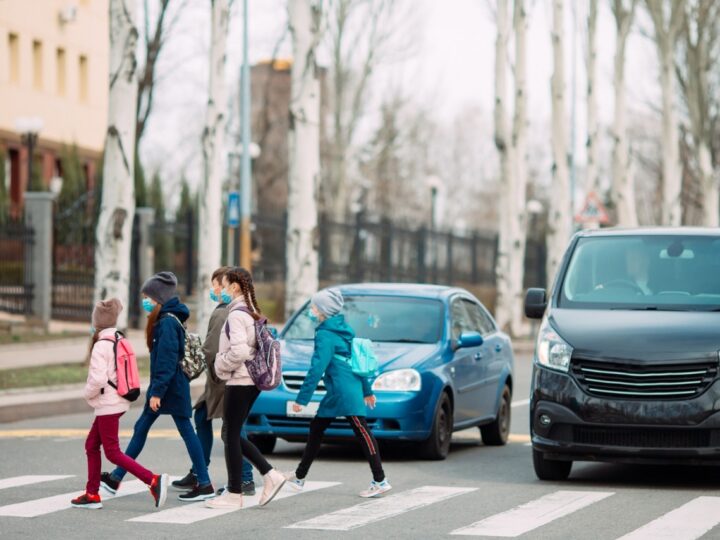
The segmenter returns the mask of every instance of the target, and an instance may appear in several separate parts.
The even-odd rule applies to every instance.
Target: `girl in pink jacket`
[[[71,501],[71,505],[76,508],[97,509],[102,508],[102,503],[99,493],[102,463],[100,449],[102,445],[106,458],[112,463],[120,466],[148,485],[156,507],[162,506],[166,501],[169,478],[167,474],[156,475],[139,464],[120,450],[118,437],[120,417],[129,409],[130,402],[120,396],[113,386],[117,386],[116,362],[113,342],[116,340],[116,322],[123,305],[114,298],[96,303],[92,314],[93,338],[88,378],[84,391],[84,396],[89,405],[95,409],[95,418],[85,443],[88,465],[88,480],[85,493]]]

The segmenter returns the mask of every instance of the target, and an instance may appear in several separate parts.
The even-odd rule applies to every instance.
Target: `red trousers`
[[[88,463],[88,480],[86,488],[86,492],[90,494],[98,494],[101,480],[102,461],[100,448],[103,447],[106,458],[112,463],[126,470],[146,484],[150,485],[154,476],[152,472],[144,468],[134,460],[126,455],[120,450],[118,434],[119,430],[119,419],[124,413],[111,414],[113,415],[96,416],[86,440],[85,447]]]

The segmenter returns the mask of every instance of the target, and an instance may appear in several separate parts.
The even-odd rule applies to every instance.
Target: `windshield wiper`
[[[615,307],[610,310],[617,310],[640,311],[680,311],[682,312],[691,311],[685,308],[676,308],[668,306],[647,306],[643,307]],[[720,308],[717,310],[720,311]]]
[[[392,343],[407,343],[422,344],[426,343],[425,341],[410,339],[395,339],[391,340],[383,340],[379,342]]]

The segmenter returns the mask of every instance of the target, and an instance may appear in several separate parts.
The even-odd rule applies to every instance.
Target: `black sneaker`
[[[217,495],[211,483],[207,485],[202,487],[197,485],[190,491],[179,495],[178,498],[181,501],[185,502],[189,502],[204,501],[213,498]]]
[[[255,486],[254,481],[243,481],[241,487],[242,494],[246,496],[253,496],[256,494],[256,490]]]
[[[115,495],[117,492],[121,484],[121,482],[112,477],[111,473],[103,472],[101,475],[101,487],[111,495]]]
[[[197,484],[197,478],[195,474],[191,470],[186,476],[181,479],[173,481],[171,485],[173,488],[184,491],[192,490]]]

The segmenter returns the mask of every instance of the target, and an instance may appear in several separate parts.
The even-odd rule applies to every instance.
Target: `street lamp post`
[[[430,191],[431,199],[431,218],[430,227],[432,240],[433,274],[433,282],[437,284],[438,278],[438,251],[437,224],[437,204],[438,194],[442,184],[442,179],[435,175],[431,175],[426,178],[426,184]]]
[[[28,148],[28,162],[27,166],[28,176],[26,191],[30,191],[33,175],[33,157],[38,138],[38,134],[42,130],[43,122],[41,118],[35,117],[21,117],[16,120],[16,129],[20,134],[22,144]]]

